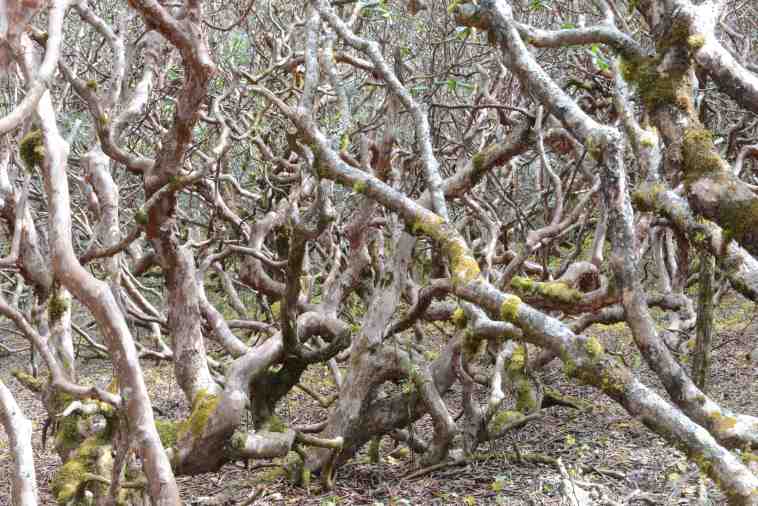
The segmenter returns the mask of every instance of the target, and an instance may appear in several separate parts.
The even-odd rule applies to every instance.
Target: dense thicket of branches
[[[0,209],[5,227],[0,312],[32,343],[33,370],[14,374],[44,402],[61,465],[51,487],[61,505],[89,496],[99,504],[179,504],[175,475],[214,472],[229,462],[297,454],[296,476],[317,475],[328,488],[340,466],[372,438],[388,435],[422,453],[422,465],[438,463],[501,436],[556,399],[540,380],[540,368],[557,358],[567,376],[598,388],[696,462],[734,504],[758,504],[758,476],[731,450],[758,446],[758,418],[728,411],[698,387],[672,351],[690,331],[707,340],[710,308],[726,286],[758,302],[758,144],[757,10],[751,1],[636,0],[552,1],[335,0],[219,2],[0,0]],[[14,445],[14,504],[37,503],[29,424],[6,387],[0,382],[0,420]],[[664,400],[585,331],[593,324],[626,321],[642,356],[669,393]],[[192,413],[184,420],[155,419],[140,363],[146,359],[169,361]],[[301,428],[275,416],[276,405],[296,388],[315,396],[324,411],[323,423]],[[109,385],[81,384],[73,341],[114,364]],[[334,395],[325,399],[300,381],[307,368],[327,366],[334,378]],[[429,336],[440,328],[455,329],[441,353],[429,353]],[[455,420],[446,396],[453,388],[462,392],[463,415]],[[426,414],[434,422],[432,434],[405,430]],[[649,310],[654,305],[666,313],[666,330],[658,330]],[[701,277],[700,312],[686,288]],[[708,341],[702,341],[697,378],[703,378]]]

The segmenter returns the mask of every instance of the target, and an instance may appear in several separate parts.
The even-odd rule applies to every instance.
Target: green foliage
[[[252,51],[248,34],[247,33],[235,30],[230,33],[226,38],[221,50],[222,58],[234,66],[239,66],[248,65],[252,63],[251,57]]]

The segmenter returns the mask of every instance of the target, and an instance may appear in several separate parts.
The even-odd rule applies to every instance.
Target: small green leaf
[[[456,33],[456,37],[460,40],[462,41],[464,40],[470,36],[472,32],[472,28],[470,27],[465,27],[459,26],[455,29]]]

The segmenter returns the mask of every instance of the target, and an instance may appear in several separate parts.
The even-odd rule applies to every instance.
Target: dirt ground
[[[449,467],[418,477],[409,477],[419,466],[415,455],[392,455],[394,443],[388,438],[382,440],[379,463],[370,463],[365,450],[338,470],[335,489],[324,493],[315,478],[308,490],[290,485],[274,462],[252,461],[248,470],[243,464],[228,465],[216,474],[179,478],[180,488],[187,504],[241,504],[255,491],[259,496],[249,504],[270,505],[447,505],[561,505],[560,484],[561,476],[554,465],[528,463],[530,454],[543,454],[562,461],[578,482],[591,485],[595,494],[623,504],[694,504],[701,478],[698,472],[683,456],[601,394],[566,381],[557,362],[542,371],[543,383],[588,402],[586,410],[556,407],[545,410],[544,416],[494,444],[481,448],[477,459],[464,465]],[[719,403],[742,413],[758,416],[758,366],[746,358],[754,345],[758,326],[755,305],[734,296],[726,296],[718,311],[710,392]],[[34,445],[41,504],[53,504],[48,487],[59,461],[49,447],[43,450],[40,437],[45,416],[40,402],[11,377],[11,371],[28,363],[28,353],[8,356],[0,354],[0,378],[11,388],[26,415],[34,421]],[[158,417],[181,417],[187,414],[187,405],[175,384],[169,364],[143,363]],[[648,384],[662,391],[632,345],[631,336],[624,324],[594,327],[589,333],[598,337],[609,350],[619,353]],[[282,417],[294,426],[324,419],[324,411],[297,389],[280,408]],[[0,506],[10,505],[10,456],[6,434],[0,433]],[[99,360],[82,362],[79,374],[88,380],[106,384],[110,378],[110,365]],[[326,393],[331,380],[323,367],[308,372],[307,383]],[[711,504],[723,504],[723,499],[710,481],[703,481]],[[18,337],[5,335],[0,339],[8,346],[26,346]],[[413,429],[423,434],[430,421],[423,419]],[[447,397],[456,410],[458,392],[452,391]],[[512,458],[515,451],[523,457],[522,463]]]

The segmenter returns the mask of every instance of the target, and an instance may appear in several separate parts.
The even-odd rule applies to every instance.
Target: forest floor
[[[418,456],[393,454],[393,443],[388,437],[382,440],[379,463],[370,463],[366,449],[338,470],[335,488],[325,493],[315,477],[308,490],[289,484],[277,463],[256,461],[247,470],[243,463],[225,466],[219,473],[178,479],[186,504],[239,504],[255,490],[259,493],[255,505],[428,505],[561,505],[560,474],[554,465],[529,463],[529,456],[538,454],[561,460],[580,483],[591,484],[597,495],[625,504],[695,504],[701,477],[694,465],[604,395],[566,380],[556,361],[541,372],[543,383],[586,402],[586,408],[551,407],[543,411],[545,415],[490,446],[481,447],[477,459],[416,477],[411,474],[418,469]],[[758,333],[758,318],[754,304],[728,294],[718,309],[710,387],[711,394],[719,403],[741,413],[758,415],[758,365],[747,360]],[[44,450],[40,440],[45,417],[41,402],[11,377],[11,371],[29,361],[27,352],[20,355],[0,356],[0,378],[11,388],[25,414],[34,421],[33,443],[42,505],[54,504],[48,486],[60,461],[48,445]],[[171,365],[144,362],[145,372],[159,417],[179,418],[187,415],[187,405],[172,379]],[[619,353],[644,381],[664,394],[659,383],[640,358],[625,324],[593,327],[589,333],[601,340],[608,350]],[[280,407],[282,418],[295,425],[317,422],[325,417],[325,411],[298,389]],[[10,505],[10,455],[6,436],[0,431],[0,506]],[[81,377],[103,384],[109,382],[110,366],[99,360],[88,360],[80,369]],[[331,379],[325,368],[309,369],[305,382],[327,394]],[[725,503],[711,481],[704,481],[711,505]],[[24,346],[24,340],[2,337],[5,345]],[[446,397],[457,410],[459,392],[453,390]],[[424,418],[413,429],[422,434],[431,424]],[[524,458],[522,462],[512,458],[515,450]]]

